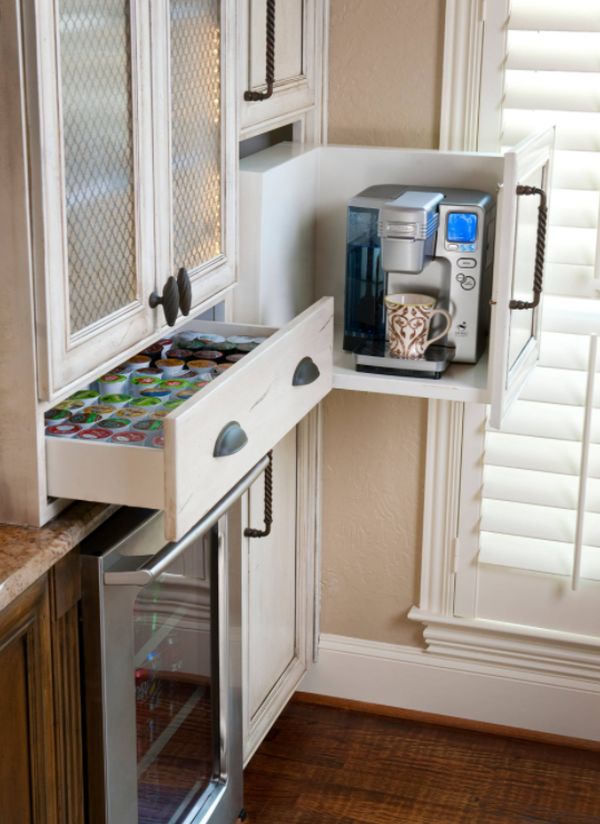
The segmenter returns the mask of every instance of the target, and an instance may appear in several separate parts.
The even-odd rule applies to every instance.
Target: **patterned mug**
[[[423,358],[428,347],[445,336],[451,327],[452,320],[450,314],[446,310],[435,308],[435,297],[419,294],[405,293],[388,295],[384,298],[388,314],[388,329],[390,353],[392,357],[414,360]],[[437,314],[442,314],[447,320],[447,326],[443,331],[428,340],[428,336],[432,317]]]

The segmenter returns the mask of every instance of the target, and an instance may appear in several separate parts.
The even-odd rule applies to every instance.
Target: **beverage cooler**
[[[241,496],[268,465],[267,457],[258,463],[204,518],[179,541],[165,545],[163,513],[151,510],[122,508],[82,544],[83,634],[88,789],[88,820],[94,824],[233,824],[242,809],[241,602]]]

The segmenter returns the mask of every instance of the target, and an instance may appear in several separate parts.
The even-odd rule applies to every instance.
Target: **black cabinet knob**
[[[174,326],[178,315],[180,301],[179,290],[177,282],[173,276],[168,278],[161,297],[156,291],[150,295],[149,302],[150,307],[154,309],[162,304],[166,321],[169,326]]]
[[[192,303],[192,290],[190,278],[186,268],[182,267],[179,271],[177,277],[177,283],[179,291],[179,306],[183,315],[188,316],[190,312]]]

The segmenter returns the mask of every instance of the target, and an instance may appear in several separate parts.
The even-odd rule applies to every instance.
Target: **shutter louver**
[[[580,477],[590,345],[588,334],[600,334],[599,283],[595,280],[600,199],[600,3],[581,0],[566,3],[555,0],[512,0],[508,29],[500,144],[512,146],[529,134],[552,125],[557,126],[545,275],[545,301],[540,361],[504,420],[502,431],[487,431],[479,562],[556,575],[572,576],[580,491]],[[600,580],[600,416],[594,413],[591,422],[581,556],[581,577]],[[593,409],[600,407],[600,377],[594,386]]]

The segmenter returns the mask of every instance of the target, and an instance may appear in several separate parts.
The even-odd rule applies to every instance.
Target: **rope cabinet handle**
[[[265,92],[259,92],[248,90],[244,92],[244,101],[262,101],[268,99],[272,96],[275,79],[275,10],[276,0],[267,0],[266,9],[266,86],[267,88]]]
[[[538,195],[540,199],[538,210],[538,219],[536,245],[536,252],[534,266],[533,301],[524,301],[512,299],[509,303],[509,309],[526,310],[536,308],[540,302],[543,286],[543,276],[545,252],[547,220],[547,197],[545,191],[536,187],[519,185],[516,190],[517,196],[525,196]]]
[[[244,536],[252,538],[261,538],[266,537],[270,534],[273,521],[273,455],[272,450],[267,453],[269,461],[264,474],[264,529],[244,528]]]

